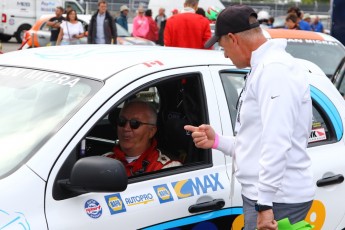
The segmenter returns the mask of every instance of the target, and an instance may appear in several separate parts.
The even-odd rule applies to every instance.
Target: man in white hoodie
[[[286,39],[273,39],[268,41],[264,36],[257,20],[257,15],[253,9],[244,5],[234,5],[223,10],[217,18],[215,35],[204,46],[209,47],[218,42],[224,49],[224,56],[230,58],[238,68],[251,67],[251,71],[247,76],[245,85],[239,99],[235,130],[237,133],[236,137],[226,137],[216,134],[210,125],[202,125],[198,127],[190,126],[185,126],[186,130],[193,132],[192,136],[197,147],[202,148],[214,148],[234,157],[236,168],[235,174],[242,187],[242,193],[245,223],[245,230],[264,229],[277,229],[277,220],[288,217],[292,224],[304,220],[311,206],[315,191],[311,168],[311,161],[306,152],[307,145],[312,123],[312,105],[307,77],[309,73],[306,68],[298,64],[294,58],[285,51]]]

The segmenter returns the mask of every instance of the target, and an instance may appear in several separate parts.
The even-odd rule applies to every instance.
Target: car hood
[[[117,38],[118,44],[123,45],[155,45],[155,43],[149,40],[137,37],[119,37]]]

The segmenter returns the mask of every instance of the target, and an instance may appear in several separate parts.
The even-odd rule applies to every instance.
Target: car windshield
[[[92,80],[56,73],[37,70],[8,67],[0,67],[0,138],[0,145],[2,148],[0,156],[0,178],[14,171],[28,159],[63,126],[70,117],[85,103],[89,100],[92,96],[102,85],[103,83]]]
[[[329,78],[333,75],[338,65],[342,59],[345,55],[345,51],[343,47],[339,43],[335,42],[314,40],[290,39],[288,39],[287,52],[291,53],[294,57],[308,60],[319,66],[325,73]]]

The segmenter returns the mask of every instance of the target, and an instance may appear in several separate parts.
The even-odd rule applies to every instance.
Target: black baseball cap
[[[229,33],[237,33],[258,27],[260,24],[257,22],[250,24],[249,21],[249,16],[253,16],[257,18],[257,14],[251,7],[244,5],[232,5],[224,9],[218,16],[216,22],[215,31],[215,35],[210,38],[204,45],[205,48],[209,48],[215,44],[220,38],[220,37]]]

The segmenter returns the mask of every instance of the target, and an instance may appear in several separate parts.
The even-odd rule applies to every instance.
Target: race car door
[[[195,148],[189,133],[184,131],[183,126],[189,124],[199,125],[203,123],[210,123],[218,133],[222,133],[222,129],[218,103],[215,90],[208,66],[178,68],[142,76],[137,81],[120,84],[113,76],[99,92],[109,95],[101,97],[106,99],[90,100],[93,109],[80,110],[80,119],[88,118],[66,147],[52,170],[47,185],[45,209],[49,229],[92,229],[96,228],[107,229],[165,229],[181,227],[199,229],[204,229],[210,226],[220,229],[227,225],[229,230],[231,225],[242,212],[241,208],[231,206],[230,182],[231,176],[231,161],[218,151],[214,150],[202,150]],[[102,154],[113,149],[116,142],[116,135],[111,122],[111,112],[121,109],[123,103],[132,98],[139,98],[153,104],[157,109],[158,114],[157,125],[158,132],[156,137],[162,151],[167,149],[166,154],[172,159],[176,159],[182,162],[183,166],[166,169],[150,173],[129,177],[127,190],[121,192],[92,192],[81,194],[74,194],[63,189],[59,186],[59,182],[68,178],[74,164],[79,158]],[[125,76],[134,76],[142,73],[136,66],[119,73]]]

